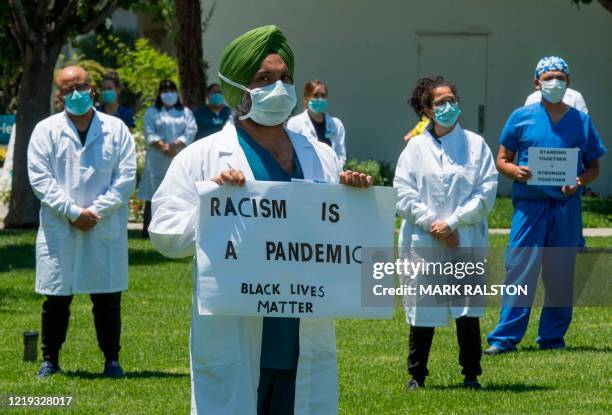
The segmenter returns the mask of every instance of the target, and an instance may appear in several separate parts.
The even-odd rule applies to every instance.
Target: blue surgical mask
[[[86,114],[92,107],[93,103],[91,95],[91,89],[84,92],[80,92],[76,90],[70,94],[63,96],[64,100],[65,107],[67,112],[74,115],[79,116]]]
[[[161,93],[160,97],[163,104],[169,107],[171,107],[175,105],[178,101],[178,96],[177,92],[172,91],[174,92],[167,92]]]
[[[454,125],[457,121],[461,113],[461,111],[457,103],[453,104],[449,102],[442,106],[434,107],[435,122],[436,122],[443,127],[448,128]]]
[[[308,108],[314,113],[324,113],[328,107],[328,103],[327,99],[323,98],[319,98],[315,99],[313,98],[308,101]]]
[[[551,80],[541,81],[541,92],[543,97],[549,102],[554,104],[560,102],[563,98],[565,94],[567,87],[567,82],[563,80],[553,79]]]
[[[109,90],[105,90],[101,92],[101,98],[103,103],[106,104],[111,104],[116,101],[117,97],[116,91],[113,89]]]
[[[221,106],[224,102],[224,98],[222,94],[220,93],[214,93],[209,95],[209,101],[210,105],[217,106]]]
[[[220,78],[229,84],[250,93],[251,101],[251,106],[248,113],[239,117],[240,121],[249,118],[260,125],[269,126],[274,126],[282,124],[290,115],[296,104],[297,100],[293,84],[286,84],[279,80],[263,87],[251,89],[232,81],[220,74]]]

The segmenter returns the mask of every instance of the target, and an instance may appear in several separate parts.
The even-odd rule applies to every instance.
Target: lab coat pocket
[[[207,367],[214,367],[231,364],[240,360],[240,326],[238,317],[230,316],[204,316],[195,314],[192,319],[191,344],[192,342],[192,356],[195,362],[199,365]]]
[[[40,213],[40,217],[41,225],[37,237],[37,241],[47,242],[51,242],[69,237],[71,230],[71,225],[67,218],[55,212],[49,208],[42,206]]]
[[[112,145],[105,143],[97,148],[96,149],[96,168],[102,171],[108,171],[112,170],[114,159],[114,154]]]
[[[36,269],[37,273],[36,284],[36,291],[40,293],[55,293],[61,291],[63,284],[60,256],[62,255],[60,243],[50,243],[44,240],[38,240],[36,244]]]
[[[115,239],[120,235],[120,231],[119,220],[116,214],[107,217],[100,220],[97,224],[94,229],[97,237],[101,239]]]

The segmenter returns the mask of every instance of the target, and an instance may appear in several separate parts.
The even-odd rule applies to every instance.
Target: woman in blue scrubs
[[[504,298],[499,323],[487,337],[490,347],[483,353],[493,355],[515,350],[525,333],[530,315],[532,298],[541,267],[546,297],[540,320],[537,342],[540,349],[556,349],[565,347],[564,337],[572,318],[571,302],[575,259],[582,232],[581,199],[583,187],[596,179],[599,174],[599,158],[607,152],[590,116],[563,103],[563,98],[570,81],[568,64],[560,57],[547,57],[540,60],[535,71],[535,87],[543,93],[541,102],[517,109],[509,117],[501,134],[497,163],[498,170],[513,181],[512,196],[515,210],[512,220],[509,246],[506,255],[506,284],[527,284],[530,294],[528,299]],[[579,148],[576,184],[571,186],[538,186],[525,183],[532,177],[528,166],[528,151],[530,147]]]

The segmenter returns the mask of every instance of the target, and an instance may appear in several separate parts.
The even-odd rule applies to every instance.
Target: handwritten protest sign
[[[393,247],[396,191],[392,188],[376,187],[368,189],[357,189],[346,186],[298,182],[247,182],[244,187],[220,186],[210,182],[198,182],[197,186],[200,196],[200,219],[196,237],[197,295],[200,315],[220,315],[319,318],[392,318],[392,303],[387,307],[366,307],[362,305],[361,265],[363,249],[370,247]]]

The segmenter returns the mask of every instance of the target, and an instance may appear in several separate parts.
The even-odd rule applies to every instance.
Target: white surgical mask
[[[251,101],[251,107],[248,113],[239,117],[240,121],[249,118],[260,125],[269,126],[273,126],[281,124],[288,118],[296,104],[297,100],[294,86],[290,84],[286,84],[280,81],[258,88],[250,89],[227,78],[220,74],[220,78],[229,84],[250,93]]]
[[[165,92],[161,94],[161,100],[163,104],[170,107],[175,105],[178,101],[178,97],[177,92]]]
[[[549,102],[554,104],[560,102],[563,98],[565,94],[567,87],[567,82],[562,80],[554,79],[551,80],[541,81],[541,92],[543,97]]]

